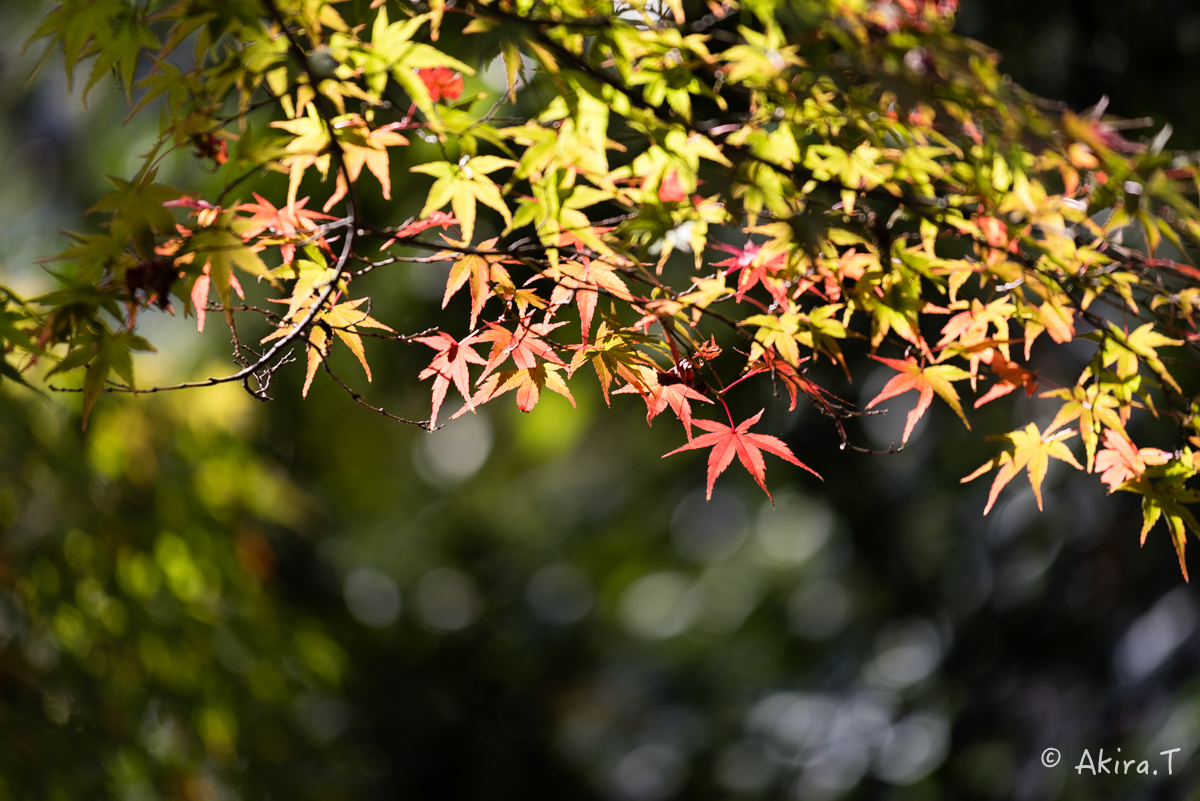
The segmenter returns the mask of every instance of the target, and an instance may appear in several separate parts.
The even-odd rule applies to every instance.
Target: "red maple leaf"
[[[737,284],[736,300],[740,301],[755,284],[760,283],[770,292],[777,302],[782,303],[787,290],[770,279],[771,275],[786,265],[786,254],[780,253],[768,259],[761,256],[762,246],[748,241],[744,248],[738,248],[719,241],[709,242],[710,247],[732,254],[733,258],[713,263],[713,267],[726,267],[725,275],[741,269]]]
[[[759,358],[757,367],[750,366],[743,378],[757,372],[769,372],[773,378],[782,381],[790,399],[789,411],[795,411],[798,399],[798,393],[802,393],[827,416],[838,417],[838,408],[845,409],[851,407],[848,402],[831,393],[807,378],[784,360],[771,348],[766,348]],[[803,357],[798,363],[808,362],[809,357]]]
[[[210,265],[206,264],[201,275],[197,279],[194,285],[190,296],[196,313],[198,332],[203,332],[206,319],[206,308],[210,291],[211,280],[210,271]],[[244,292],[236,276],[231,273],[229,277],[231,288],[244,300]]]
[[[415,340],[434,348],[438,351],[431,363],[418,376],[422,380],[436,375],[432,389],[432,411],[430,421],[430,428],[435,427],[438,413],[450,383],[453,382],[466,402],[466,409],[475,410],[469,383],[468,364],[486,365],[485,360],[469,346],[473,340],[469,337],[461,342],[445,332],[438,332],[435,336],[419,337]]]
[[[436,103],[444,99],[453,102],[461,96],[464,89],[464,81],[461,74],[446,67],[418,68],[417,74],[427,88],[432,102]]]
[[[435,211],[426,219],[414,221],[402,227],[388,240],[380,248],[381,252],[400,240],[411,238],[424,231],[436,227],[446,228],[460,223],[458,219],[443,211]]]
[[[330,215],[303,209],[309,198],[304,198],[284,207],[278,208],[256,193],[253,193],[257,203],[246,203],[236,206],[234,210],[252,212],[253,216],[249,218],[250,226],[242,232],[243,239],[248,240],[268,229],[283,240],[280,244],[283,264],[291,264],[295,257],[295,241],[305,239],[301,232],[314,232],[318,230],[315,219],[337,219]],[[319,244],[324,245],[324,239],[318,239]]]
[[[729,465],[736,455],[770,499],[771,497],[764,480],[765,466],[761,451],[765,450],[808,471],[820,479],[819,474],[797,459],[785,443],[774,436],[748,433],[748,429],[760,420],[764,410],[734,427],[707,420],[693,420],[695,426],[709,433],[697,437],[687,444],[666,454],[663,458],[687,450],[693,450],[711,447],[708,466],[707,498],[710,499],[715,480]]]
[[[671,171],[662,181],[658,189],[657,195],[659,200],[663,202],[680,202],[687,199],[687,193],[680,182],[676,171]]]

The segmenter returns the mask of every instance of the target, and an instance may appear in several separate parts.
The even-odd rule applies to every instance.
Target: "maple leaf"
[[[534,366],[510,371],[501,371],[493,374],[486,379],[471,401],[476,406],[485,403],[498,396],[517,389],[517,407],[524,412],[529,412],[535,407],[540,397],[541,389],[545,387],[567,398],[574,408],[576,404],[563,378],[559,373],[560,366],[546,362],[542,362]],[[451,418],[456,418],[469,409],[465,406]]]
[[[350,183],[356,182],[364,165],[381,183],[383,199],[390,199],[391,187],[387,147],[408,145],[409,140],[395,131],[402,123],[397,122],[372,130],[360,116],[353,114],[337,118],[333,124],[338,133],[338,142],[342,151],[345,173],[338,171],[335,190],[322,208],[327,211],[346,195],[348,188],[346,177],[348,173]]]
[[[308,351],[308,361],[306,378],[301,397],[306,396],[316,371],[323,359],[328,356],[330,347],[329,332],[333,332],[347,345],[363,367],[369,381],[372,377],[361,338],[357,332],[358,327],[380,329],[395,333],[392,328],[371,318],[368,313],[357,308],[368,299],[364,297],[334,305],[328,309],[317,314],[307,333]],[[276,330],[262,339],[262,343],[286,336],[291,332],[292,326],[286,317]],[[304,302],[294,306],[296,313],[309,309],[318,296],[313,295]],[[289,303],[293,301],[270,299],[278,303]]]
[[[203,227],[210,226],[216,221],[223,210],[221,206],[212,204],[205,200],[187,196],[162,203],[163,208],[171,208],[180,207],[193,209],[187,216],[196,218],[198,226]],[[185,236],[191,233],[188,229],[180,230]],[[177,229],[181,228],[177,225]]]
[[[130,331],[120,330],[114,333],[101,321],[98,331],[88,331],[77,336],[70,342],[70,349],[66,356],[47,373],[50,375],[86,366],[86,373],[83,386],[83,431],[87,429],[88,420],[95,402],[104,388],[110,372],[115,372],[130,387],[134,386],[134,367],[132,356],[133,351],[152,352],[156,350],[148,341]]]
[[[1077,469],[1083,469],[1063,441],[1075,435],[1071,429],[1054,432],[1049,428],[1043,435],[1035,424],[1031,423],[1024,428],[1002,436],[988,438],[1010,443],[1014,448],[1004,452],[962,479],[960,483],[966,483],[994,468],[1000,467],[990,491],[987,505],[984,511],[985,515],[990,511],[1000,491],[1022,468],[1026,468],[1039,510],[1043,509],[1041,487],[1047,471],[1050,457],[1066,462]]]
[[[1104,431],[1104,443],[1106,447],[1097,453],[1095,459],[1095,469],[1101,472],[1101,481],[1109,486],[1111,492],[1126,482],[1140,478],[1148,466],[1165,464],[1171,459],[1171,454],[1155,448],[1146,448],[1138,449],[1124,432],[1109,428]]]
[[[668,408],[676,415],[685,428],[687,439],[692,442],[692,422],[690,400],[696,400],[707,403],[712,403],[710,399],[693,388],[682,382],[661,383],[658,370],[638,365],[639,378],[636,383],[632,381],[612,393],[615,394],[639,394],[647,404],[647,422],[651,423],[656,416]]]
[[[695,308],[704,309],[713,304],[727,298],[731,292],[726,283],[726,272],[718,272],[714,277],[698,280],[693,284],[694,290],[688,293],[679,296],[678,300]]]
[[[1025,326],[1025,358],[1029,360],[1034,342],[1043,331],[1048,332],[1053,341],[1059,344],[1071,341],[1075,335],[1073,319],[1074,311],[1069,308],[1057,306],[1047,300],[1038,310],[1036,321],[1027,322]]]
[[[1010,393],[1018,387],[1024,387],[1027,397],[1032,397],[1038,389],[1038,378],[1036,372],[1031,372],[993,352],[988,358],[984,359],[998,376],[1000,380],[989,389],[984,395],[977,399],[974,405],[976,409],[989,402]]]
[[[1007,320],[1013,309],[1012,305],[1005,297],[985,307],[978,299],[972,299],[967,309],[951,317],[943,327],[942,337],[936,345],[943,347],[957,340],[959,345],[966,347],[979,343],[987,339],[987,327],[993,324],[1001,335],[1006,332]]]
[[[453,382],[466,403],[466,408],[474,412],[474,404],[469,384],[468,364],[486,365],[486,361],[470,347],[471,338],[459,341],[447,333],[439,331],[435,336],[417,337],[416,341],[431,347],[439,351],[431,362],[419,375],[420,380],[435,376],[432,389],[432,411],[430,421],[430,429],[436,427],[436,418],[449,386]]]
[[[918,404],[908,415],[902,443],[906,443],[916,424],[928,409],[935,392],[951,407],[969,429],[969,424],[962,410],[959,397],[951,382],[968,378],[970,373],[950,365],[937,365],[922,367],[913,356],[902,360],[872,356],[877,360],[898,371],[899,375],[892,377],[877,396],[869,402],[866,408],[871,409],[880,402],[912,390],[919,390]]]
[[[211,264],[205,264],[202,273],[197,279],[191,291],[190,298],[196,313],[198,332],[203,332],[206,318],[206,307],[210,291],[211,279]],[[244,292],[236,276],[230,274],[229,278],[231,288],[244,300]]]
[[[366,357],[362,341],[357,332],[358,328],[373,328],[395,333],[390,327],[371,318],[368,313],[357,308],[369,298],[364,297],[331,306],[329,310],[317,315],[317,319],[321,320],[328,324],[340,339],[347,345],[357,358],[365,371],[369,382],[373,379]]]
[[[633,299],[627,286],[617,274],[615,268],[601,261],[583,255],[578,262],[571,260],[561,262],[556,269],[547,270],[542,275],[558,282],[550,305],[559,305],[566,302],[573,293],[580,314],[582,338],[587,341],[598,298],[601,291],[618,299],[627,301]]]
[[[431,102],[435,103],[444,100],[455,101],[460,97],[464,89],[464,80],[462,74],[445,67],[437,67],[418,69],[417,74],[428,90]]]
[[[175,248],[175,242],[167,243],[167,247],[176,249],[175,263],[179,265],[196,263],[200,255],[204,260],[201,277],[208,275],[209,285],[201,284],[203,295],[193,287],[193,299],[207,297],[207,286],[215,288],[222,304],[226,307],[225,315],[227,323],[232,325],[231,292],[237,282],[232,270],[235,266],[243,271],[268,280],[275,287],[280,286],[258,254],[264,247],[261,243],[249,244],[244,240],[241,232],[249,223],[248,219],[235,217],[233,212],[229,211],[219,216],[211,226],[202,228],[183,237],[179,248]]]
[[[1007,341],[998,341],[988,338],[988,325],[995,326],[996,337],[1001,340],[1007,337],[1009,318],[1015,309],[1007,298],[1001,298],[985,306],[977,300],[972,300],[967,309],[951,317],[942,329],[942,337],[936,345],[940,348],[961,348],[965,350],[970,363],[971,385],[974,390],[979,362],[990,362],[994,346],[998,348],[1006,361],[1010,356]]]
[[[765,466],[761,451],[766,451],[806,470],[821,479],[819,474],[797,459],[785,443],[774,436],[748,433],[749,428],[758,422],[765,410],[761,411],[734,427],[708,420],[695,420],[694,425],[708,433],[697,437],[685,445],[666,454],[663,458],[688,450],[695,450],[711,447],[708,464],[707,499],[711,500],[711,495],[716,478],[725,470],[736,456],[772,501],[770,493],[765,484]]]
[[[491,283],[513,286],[509,272],[501,265],[517,263],[502,253],[488,253],[484,252],[463,254],[452,251],[443,251],[437,255],[455,259],[447,280],[446,289],[443,299],[442,308],[446,307],[451,299],[469,280],[472,303],[470,325],[474,328],[479,315],[491,293]],[[480,243],[478,251],[487,251],[494,247],[499,238],[493,238]]]
[[[750,242],[740,249],[722,242],[711,242],[710,247],[732,254],[732,258],[712,263],[716,267],[726,267],[725,274],[730,274],[740,269],[735,296],[739,302],[756,283],[761,283],[778,302],[782,303],[786,290],[777,282],[770,280],[770,276],[786,265],[786,253],[780,252],[773,255],[765,251],[763,246]]]
[[[539,358],[558,365],[563,365],[562,361],[553,350],[551,345],[542,338],[551,331],[567,323],[561,322],[552,324],[546,323],[531,324],[532,313],[521,318],[515,330],[510,330],[496,323],[488,323],[489,329],[475,337],[475,341],[489,341],[493,343],[484,372],[480,377],[481,381],[485,378],[510,355],[518,368],[527,369],[535,367]]]
[[[1087,471],[1092,472],[1099,436],[1098,432],[1101,426],[1119,431],[1123,430],[1119,401],[1110,394],[1102,392],[1098,384],[1088,388],[1078,386],[1045,392],[1038,396],[1044,398],[1054,397],[1066,400],[1047,429],[1052,430],[1078,419],[1078,430],[1085,445]]]
[[[610,404],[609,389],[615,376],[623,378],[633,389],[621,388],[624,392],[643,391],[647,386],[639,371],[657,372],[653,360],[635,347],[639,343],[645,344],[649,338],[630,330],[610,330],[607,321],[601,321],[594,343],[585,342],[571,347],[576,351],[569,368],[570,376],[585,362],[590,359],[597,374],[606,404]]]
[[[331,157],[329,150],[330,141],[328,132],[315,107],[309,104],[307,116],[289,120],[273,121],[270,126],[285,130],[296,136],[285,147],[286,156],[279,163],[287,169],[289,175],[288,206],[295,202],[297,193],[304,174],[309,167],[316,166],[323,177],[327,175]]]
[[[1172,468],[1166,468],[1168,476],[1154,485],[1147,479],[1138,479],[1120,486],[1121,489],[1142,495],[1143,526],[1139,541],[1144,545],[1147,535],[1160,519],[1165,521],[1175,548],[1184,580],[1190,582],[1185,559],[1186,537],[1188,529],[1200,537],[1200,525],[1192,512],[1185,504],[1194,504],[1200,502],[1200,492],[1183,486],[1183,482],[1192,471],[1180,463],[1175,465],[1184,472],[1171,476]]]
[[[657,195],[659,200],[663,202],[680,202],[687,199],[687,193],[680,182],[676,171],[671,171],[662,181],[658,189]]]
[[[757,358],[749,363],[744,377],[757,372],[770,372],[773,378],[782,381],[790,399],[789,411],[795,411],[798,399],[798,393],[802,393],[827,416],[836,417],[843,411],[854,408],[848,402],[829,392],[804,376],[794,367],[781,358],[774,350],[766,349]],[[808,362],[809,357],[803,357],[798,363]]]
[[[742,325],[753,325],[757,328],[751,353],[753,359],[766,350],[772,350],[780,355],[789,365],[799,365],[800,355],[797,339],[801,316],[799,312],[785,312],[778,316],[771,314],[761,314],[748,317],[742,321]]]
[[[431,228],[438,227],[446,228],[454,225],[458,225],[459,221],[451,215],[445,212],[438,211],[432,213],[427,219],[417,220],[402,227],[388,240],[380,246],[380,251],[385,250],[399,240],[411,238],[422,232]]]
[[[302,390],[302,397],[306,398],[317,369],[329,351],[329,341],[327,332],[322,326],[314,325],[309,330],[307,336],[307,358],[306,375]],[[287,329],[279,329],[285,333]]]
[[[337,271],[328,265],[322,254],[314,249],[307,252],[313,259],[298,259],[290,265],[283,265],[272,272],[278,277],[289,277],[294,279],[292,294],[288,300],[268,299],[275,303],[287,302],[290,306],[283,316],[285,320],[294,320],[298,311],[309,308],[315,295],[332,280]]]
[[[1155,323],[1147,323],[1127,334],[1110,321],[1109,326],[1107,345],[1109,341],[1114,342],[1117,347],[1105,347],[1103,359],[1106,366],[1116,361],[1118,375],[1124,378],[1137,373],[1137,359],[1144,361],[1156,375],[1177,392],[1182,393],[1180,386],[1159,357],[1156,348],[1164,346],[1176,346],[1184,344],[1181,340],[1172,339],[1154,331]]]
[[[459,220],[464,242],[470,242],[473,235],[478,203],[483,203],[501,214],[506,224],[511,226],[513,219],[499,186],[487,176],[500,168],[520,166],[516,161],[489,155],[472,157],[465,156],[456,164],[443,161],[433,162],[412,166],[409,171],[427,174],[437,178],[430,189],[420,216],[426,218],[450,202],[455,217]]]
[[[799,392],[803,392],[811,397],[816,386],[801,376],[798,371],[783,359],[772,349],[764,349],[757,359],[753,360],[748,364],[744,375],[749,375],[755,372],[770,372],[773,379],[777,378],[783,382],[790,399],[789,411],[794,411],[797,405]],[[804,357],[799,363],[807,362],[810,357]],[[761,366],[755,367],[759,362]]]
[[[244,240],[248,240],[268,229],[281,240],[272,244],[280,244],[283,264],[291,264],[295,258],[296,241],[309,238],[299,233],[306,231],[313,232],[319,229],[314,221],[318,219],[337,219],[330,215],[303,208],[310,199],[306,197],[288,205],[278,208],[256,193],[252,193],[258,203],[247,203],[236,206],[234,210],[252,212],[253,216],[248,219],[249,225],[241,231]],[[324,239],[317,239],[319,244],[324,245]]]
[[[426,19],[430,21],[430,39],[436,42],[439,23],[446,5],[445,0],[435,0],[430,6],[430,14],[399,20],[389,25],[385,9],[381,7],[372,29],[371,46],[380,63],[388,68],[367,76],[368,83],[377,97],[384,87],[389,76],[398,82],[412,100],[428,118],[436,118],[431,92],[442,83],[448,91],[454,88],[452,69],[471,75],[475,74],[471,67],[441,51],[434,46],[413,40],[414,35]],[[438,84],[430,88],[425,78],[437,78]],[[375,6],[384,5],[376,1]]]

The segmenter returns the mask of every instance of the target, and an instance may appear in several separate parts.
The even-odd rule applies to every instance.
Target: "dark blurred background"
[[[986,407],[971,432],[937,406],[902,454],[877,458],[843,453],[827,420],[769,397],[741,398],[743,416],[767,406],[762,429],[782,436],[826,481],[769,461],[774,509],[745,473],[731,467],[705,504],[701,453],[658,458],[682,442],[679,427],[664,417],[647,430],[639,400],[620,395],[609,410],[581,380],[578,412],[552,394],[529,416],[499,402],[430,436],[357,408],[321,375],[304,402],[294,373],[267,406],[231,388],[100,404],[85,436],[73,405],[3,385],[0,417],[0,799],[616,799],[1180,799],[1196,797],[1200,737],[1200,608],[1161,529],[1139,550],[1137,503],[1105,495],[1095,477],[1052,469],[1042,514],[1019,478],[983,518],[988,478],[963,486],[958,480],[996,452],[983,438],[1054,412],[1036,400]],[[1108,94],[1110,113],[1173,123],[1175,147],[1200,148],[1200,9],[1179,0],[964,3],[958,29],[1001,50],[1004,68],[1029,89],[1083,109]],[[129,175],[154,132],[141,121],[121,127],[125,110],[111,85],[98,87],[85,110],[52,68],[25,85],[33,56],[16,53],[42,8],[18,3],[0,42],[0,275],[30,295],[49,284],[32,259],[64,247],[57,228],[86,226],[79,215],[104,191],[103,174]],[[196,338],[190,319],[150,317],[150,337],[181,356],[139,361],[140,383],[217,369],[228,348],[218,325]],[[445,274],[413,270],[378,276],[375,316],[408,331],[426,326]],[[428,390],[412,381],[430,354],[368,345],[376,377],[369,398],[409,417],[425,414]],[[851,432],[857,441],[882,448],[898,438],[908,407],[900,397],[887,417],[869,418]],[[1083,753],[1142,760],[1158,775],[1092,775],[1072,769]],[[834,389],[862,403],[880,390],[888,372],[864,363]],[[186,158],[166,162],[160,181],[198,187],[219,185]],[[399,221],[416,208],[404,200],[374,213]],[[1048,747],[1062,751],[1056,768],[1040,763]],[[486,73],[469,90],[498,89]]]

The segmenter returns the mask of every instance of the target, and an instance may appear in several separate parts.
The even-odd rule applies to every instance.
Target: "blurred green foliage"
[[[277,469],[240,442],[237,409],[240,397],[192,399],[184,420],[180,404],[117,405],[105,413],[87,442],[81,442],[65,409],[34,399],[4,398],[2,489],[5,537],[0,572],[4,582],[0,634],[5,646],[0,688],[6,745],[0,760],[4,791],[16,798],[80,798],[105,790],[113,797],[132,797],[157,787],[176,797],[205,797],[205,788],[247,752],[263,762],[250,778],[251,787],[301,790],[307,781],[278,767],[323,749],[295,734],[293,706],[339,693],[348,658],[323,623],[270,592],[275,555],[268,538],[274,527],[294,521],[304,510],[304,497]],[[220,403],[197,423],[197,406]]]
[[[665,420],[646,430],[637,401],[571,410],[555,395],[524,416],[507,406],[458,420],[432,436],[390,423],[346,403],[320,378],[306,401],[289,385],[266,407],[232,387],[103,403],[81,436],[76,405],[3,384],[0,405],[0,799],[455,799],[1188,798],[1197,780],[1191,759],[1200,741],[1200,614],[1191,589],[1181,587],[1165,537],[1139,551],[1127,534],[1138,512],[1125,498],[1103,498],[1087,478],[1051,471],[1044,515],[1026,490],[980,518],[985,489],[956,482],[991,453],[946,413],[924,422],[903,455],[874,458],[837,453],[835,432],[810,409],[788,415],[775,403],[766,422],[827,478],[823,485],[782,464],[772,465],[773,509],[746,475],[731,476],[705,505],[701,456],[659,461],[678,436]],[[37,284],[30,257],[55,249],[48,231],[71,224],[102,190],[93,177],[125,171],[140,135],[121,126],[122,102],[110,86],[97,87],[85,114],[52,74],[22,90],[18,24],[2,38],[4,173],[0,220],[4,280]],[[1084,747],[1148,756],[1176,746],[1175,776],[1078,776],[1072,768]],[[377,362],[373,394],[402,404],[422,401],[400,382],[423,354],[408,365]],[[856,438],[885,447],[903,426],[904,407],[864,422]],[[1023,48],[990,5],[977,33],[1015,54]],[[228,346],[216,331],[189,363],[139,369],[194,371]],[[862,367],[861,399],[873,396],[887,377]],[[406,286],[416,295],[439,283],[414,271]],[[1056,770],[1038,761],[1049,745],[1064,753]],[[989,431],[1013,424],[995,409]],[[388,313],[403,318],[404,297]]]

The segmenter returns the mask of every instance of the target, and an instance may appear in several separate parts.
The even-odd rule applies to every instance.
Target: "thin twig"
[[[358,404],[385,417],[403,423],[415,426],[427,431],[433,430],[427,421],[415,421],[398,416],[387,411],[383,408],[374,406],[367,402],[364,397],[347,384],[333,372],[323,354],[319,354],[321,364],[326,373]]]

